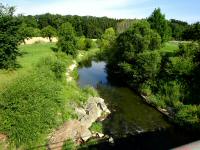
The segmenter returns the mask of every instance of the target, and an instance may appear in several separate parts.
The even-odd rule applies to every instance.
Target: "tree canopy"
[[[17,18],[13,16],[15,9],[14,7],[10,7],[8,6],[6,7],[1,4],[0,5],[0,69],[5,68],[15,67],[16,65],[16,59],[19,54],[18,45],[22,39],[22,38],[18,33],[19,29],[21,25],[21,21],[17,19]]]
[[[42,29],[41,32],[42,37],[45,37],[43,38],[48,37],[50,42],[52,42],[52,37],[56,36],[57,35],[56,30],[56,29],[49,25],[48,26]]]
[[[169,40],[171,36],[171,29],[168,22],[165,18],[165,15],[161,13],[161,9],[159,7],[157,10],[156,8],[148,19],[148,21],[150,24],[152,29],[156,30],[160,35],[163,43],[164,42],[165,42]]]
[[[59,30],[58,35],[58,46],[61,50],[62,51],[66,53],[67,54],[74,56],[77,54],[76,43],[76,37],[74,29],[70,23],[69,22],[65,22],[67,23],[62,24]]]

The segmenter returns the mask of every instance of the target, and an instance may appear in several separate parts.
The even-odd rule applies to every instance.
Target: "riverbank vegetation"
[[[200,45],[197,41],[199,40],[199,23],[189,25],[188,23],[176,20],[166,20],[160,9],[156,9],[149,18],[140,20],[133,20],[111,19],[104,17],[100,18],[96,17],[65,16],[48,14],[32,16],[14,16],[14,7],[6,7],[0,4],[0,93],[0,133],[6,135],[11,148],[17,148],[26,149],[41,144],[45,145],[49,134],[57,127],[67,120],[77,117],[72,106],[80,106],[84,104],[89,96],[96,96],[99,94],[92,88],[79,88],[75,80],[68,82],[66,80],[66,69],[72,64],[74,59],[79,63],[92,57],[98,56],[108,61],[108,68],[111,72],[120,77],[129,85],[145,96],[151,103],[157,107],[165,109],[170,113],[176,123],[184,127],[190,127],[199,128],[200,118],[199,96],[200,84],[198,79],[200,71],[199,64]],[[32,45],[21,45],[22,42],[34,36],[39,36],[48,37],[50,42],[54,36],[58,37],[58,43],[36,43]],[[100,124],[94,124],[92,130],[102,131]],[[190,40],[184,43],[180,42],[169,42],[169,40]],[[77,69],[70,74],[70,75],[77,79]]]
[[[126,30],[117,36],[116,40],[110,49],[110,54],[107,60],[109,64],[108,66],[109,70],[119,76],[130,86],[146,97],[148,101],[157,107],[167,110],[173,119],[173,121],[182,126],[189,128],[193,127],[194,128],[199,129],[200,117],[199,96],[198,92],[200,88],[200,85],[197,79],[199,75],[199,59],[200,47],[197,41],[192,42],[178,43],[167,42],[170,38],[170,27],[168,22],[160,11],[160,9],[156,9],[146,21],[138,21],[134,23]],[[190,37],[189,33],[186,37]],[[163,24],[163,27],[158,25]]]

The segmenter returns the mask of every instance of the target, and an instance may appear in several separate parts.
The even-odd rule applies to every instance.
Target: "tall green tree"
[[[160,35],[163,43],[164,42],[165,42],[169,40],[171,36],[171,29],[168,22],[165,18],[165,15],[161,13],[161,9],[159,7],[157,10],[156,8],[148,19],[148,21],[150,24],[152,29],[156,30]]]
[[[58,46],[61,50],[62,51],[68,54],[69,55],[76,56],[77,52],[76,45],[76,37],[74,29],[71,24],[72,23],[67,22],[63,24],[62,24],[59,30],[58,37]]]
[[[21,21],[17,19],[17,18],[13,16],[15,9],[14,7],[4,6],[1,3],[0,5],[0,69],[5,68],[15,67],[16,63],[16,59],[19,54],[18,46],[20,42],[22,39],[18,33],[21,23]]]
[[[48,26],[42,29],[41,31],[42,37],[45,37],[43,38],[48,37],[50,42],[52,42],[52,37],[56,36],[57,35],[56,30],[56,29],[49,25]]]
[[[184,32],[189,26],[187,22],[179,21],[180,20],[171,19],[170,22],[170,26],[172,30],[172,37],[176,40],[182,40],[183,39],[182,36]]]
[[[200,22],[196,22],[198,23],[195,23],[191,25],[183,32],[183,37],[182,35],[183,39],[187,40],[191,40],[196,41],[200,40]]]
[[[113,45],[114,42],[116,38],[116,34],[114,29],[112,27],[107,29],[106,29],[104,34],[103,34],[99,43],[100,44],[100,48],[103,50],[110,49],[111,45]]]

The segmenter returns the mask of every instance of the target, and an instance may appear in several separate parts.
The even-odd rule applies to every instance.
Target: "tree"
[[[19,32],[18,32],[21,37],[24,44],[25,44],[25,39],[27,39],[27,40],[32,37],[36,37],[40,36],[40,30],[37,28],[32,27],[28,27],[25,23],[21,23],[23,24],[20,26]]]
[[[150,24],[146,21],[142,21],[136,22],[126,31],[120,34],[116,39],[114,43],[114,47],[112,48],[111,49],[109,59],[109,65],[115,66],[112,68],[117,68],[116,72],[120,72],[123,76],[125,76],[128,83],[135,86],[139,86],[139,85],[147,80],[151,80],[155,79],[156,75],[160,71],[160,67],[162,58],[159,53],[160,52],[155,51],[155,50],[160,48],[161,43],[161,39],[159,34],[150,28]]]
[[[18,33],[21,23],[21,21],[17,19],[17,18],[13,16],[15,9],[14,7],[4,6],[1,3],[0,6],[0,69],[4,68],[8,69],[7,68],[15,67],[16,65],[16,59],[19,54],[18,46],[22,38]]]
[[[103,50],[110,49],[110,46],[114,44],[113,43],[116,38],[115,30],[111,27],[111,28],[106,29],[104,34],[103,34],[99,43],[100,43],[100,48]]]
[[[45,37],[43,38],[48,37],[50,42],[52,42],[52,37],[58,35],[56,33],[56,29],[49,25],[48,26],[42,29],[41,31],[42,37]]]
[[[67,23],[62,24],[59,30],[58,37],[58,46],[61,50],[62,51],[70,55],[75,56],[77,54],[76,43],[76,38],[74,29],[70,23],[69,22],[65,22]]]
[[[172,30],[172,37],[176,40],[182,40],[182,37],[183,33],[189,26],[187,22],[179,21],[180,20],[171,19],[170,22],[170,26]]]
[[[187,40],[191,40],[196,41],[200,40],[200,22],[196,22],[198,23],[193,24],[186,29],[183,33],[183,39]]]
[[[160,43],[160,36],[156,32],[151,29],[149,23],[146,21],[141,21],[136,23],[129,29],[118,36],[115,43],[116,43],[115,47],[112,53],[115,53],[115,57],[112,57],[118,61],[131,61],[133,64],[136,54],[140,53],[146,50],[150,50],[159,49],[161,44]]]
[[[162,40],[162,43],[168,41],[170,39],[171,35],[171,29],[168,22],[165,18],[165,15],[161,13],[161,12],[160,8],[156,9],[154,11],[148,19],[148,21],[150,24],[152,29],[156,30],[160,35]]]

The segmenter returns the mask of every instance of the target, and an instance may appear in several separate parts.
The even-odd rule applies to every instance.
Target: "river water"
[[[105,134],[112,136],[115,140],[115,145],[110,145],[109,143],[101,145],[99,149],[124,149],[126,146],[126,149],[151,150],[160,150],[169,149],[181,145],[188,143],[196,139],[196,136],[190,134],[182,131],[181,129],[175,127],[159,112],[145,103],[140,96],[139,96],[132,90],[122,84],[121,85],[122,80],[118,79],[113,82],[112,77],[109,76],[106,70],[106,63],[103,61],[98,62],[96,61],[90,61],[81,66],[78,71],[79,75],[78,84],[82,87],[88,86],[92,86],[97,89],[100,96],[104,99],[112,113],[103,123],[103,129]]]

